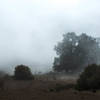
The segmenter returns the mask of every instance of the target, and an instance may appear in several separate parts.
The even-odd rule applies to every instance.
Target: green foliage
[[[96,40],[96,39],[92,37],[85,34],[77,35],[73,32],[69,33],[63,35],[63,40],[60,42],[55,46],[55,50],[58,56],[59,57],[55,57],[54,62],[54,63],[53,67],[55,71],[62,72],[62,71],[69,72],[73,73],[79,71],[79,72],[84,69],[84,66],[86,66],[90,64],[97,63],[98,63],[98,61],[100,58],[100,49],[99,45]]]
[[[90,65],[85,68],[84,72],[81,73],[80,77],[77,81],[76,89],[81,90],[88,90],[92,89],[90,90],[96,89],[100,89],[100,66],[95,64],[91,64],[93,65]]]
[[[18,65],[15,69],[15,73],[14,78],[17,80],[29,80],[34,79],[34,78],[29,67],[24,65]]]

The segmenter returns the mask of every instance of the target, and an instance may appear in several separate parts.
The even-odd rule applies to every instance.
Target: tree
[[[85,69],[81,74],[78,80],[77,81],[76,89],[81,90],[91,90],[89,89],[93,90],[96,89],[100,89],[100,65],[92,64],[93,65],[88,65]]]
[[[81,71],[84,67],[85,66],[89,65],[87,64],[92,64],[94,63],[98,64],[98,60],[100,59],[100,48],[98,43],[95,38],[92,37],[87,35],[84,33],[78,36],[79,35],[77,35],[73,32],[69,33],[63,35],[63,39],[61,43],[60,41],[55,47],[55,50],[58,56],[59,57],[55,57],[54,63],[53,67],[55,71],[61,72],[62,71],[69,72],[73,73],[77,71]]]
[[[27,80],[34,79],[34,78],[29,67],[24,65],[18,65],[15,69],[14,78],[17,80]]]

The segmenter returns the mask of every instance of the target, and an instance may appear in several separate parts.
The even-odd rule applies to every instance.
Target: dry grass
[[[53,81],[49,80],[51,81],[47,80],[49,81],[43,80],[36,80],[32,81],[9,81],[5,83],[9,85],[5,85],[5,89],[4,90],[0,90],[0,100],[100,100],[100,92],[98,91],[97,93],[87,92],[86,91],[82,92],[75,91],[72,87],[73,86],[69,86],[69,84],[75,84],[76,81],[74,80],[55,80]],[[54,89],[53,91],[49,89]],[[56,90],[57,89],[59,90]]]

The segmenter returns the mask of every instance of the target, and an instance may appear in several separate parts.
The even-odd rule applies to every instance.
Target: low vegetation
[[[71,83],[73,84],[55,84],[57,85],[53,88],[50,88],[49,91],[52,92],[61,92],[62,91],[71,89],[75,87],[75,84]]]
[[[93,65],[88,65],[85,69],[81,74],[78,80],[77,81],[76,89],[81,90],[95,90],[100,89],[100,65],[92,64]]]
[[[29,67],[24,65],[18,65],[15,69],[14,75],[14,79],[19,80],[30,80],[34,79],[34,76],[33,76]]]
[[[96,92],[97,89],[100,89],[100,66],[95,64],[91,64],[93,65],[88,65],[81,74],[78,80],[77,81],[73,79],[70,81],[68,78],[67,80],[65,79],[63,80],[59,78],[59,79],[55,79],[53,76],[55,75],[55,73],[51,72],[48,74],[44,75],[40,74],[36,79],[36,76],[31,73],[31,69],[27,66],[23,65],[19,65],[15,67],[14,76],[10,76],[6,74],[1,74],[0,79],[0,100],[34,100],[32,99],[38,100],[42,100],[40,99],[47,100],[52,100],[52,98],[55,98],[55,100],[67,100],[65,99],[72,100],[77,100],[78,97],[78,100],[94,100],[98,95],[98,99],[95,100],[99,100],[100,98],[99,92],[97,92],[98,94],[86,91],[89,90],[93,90],[91,91]],[[79,92],[82,91],[84,92]],[[59,77],[59,75],[57,76]],[[35,81],[34,79],[35,77]],[[80,91],[77,91],[78,90]],[[94,95],[95,94],[97,95]]]

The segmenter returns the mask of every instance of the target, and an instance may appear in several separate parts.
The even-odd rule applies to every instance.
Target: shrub
[[[0,78],[0,89],[2,89],[3,91],[4,87],[4,79],[2,78]]]
[[[5,79],[4,78],[6,74],[4,71],[0,71],[0,89],[2,89],[3,91],[4,87],[4,83]]]
[[[17,80],[30,80],[34,79],[34,76],[33,76],[29,67],[24,65],[18,65],[15,69],[14,78]]]
[[[91,90],[100,89],[100,66],[95,64],[91,64],[93,65],[88,65],[85,69],[81,74],[78,80],[77,81],[76,89],[81,90]]]

